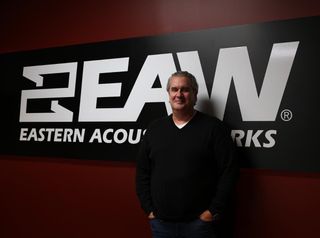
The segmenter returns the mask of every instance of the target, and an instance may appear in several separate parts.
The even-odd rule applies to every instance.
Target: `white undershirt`
[[[187,125],[190,120],[189,121],[183,124],[177,124],[175,123],[176,126],[180,129],[181,129],[186,125]]]
[[[180,129],[181,129],[189,123],[196,113],[198,111],[194,111],[194,113],[190,119],[186,122],[182,124],[178,124],[174,122],[176,126]]]

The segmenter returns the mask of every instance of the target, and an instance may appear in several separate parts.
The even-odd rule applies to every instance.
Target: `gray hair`
[[[169,92],[171,81],[172,78],[175,77],[185,77],[189,79],[191,85],[191,89],[192,89],[195,95],[197,95],[198,91],[198,84],[194,75],[193,75],[187,71],[178,71],[174,73],[169,77],[167,84],[166,90]]]

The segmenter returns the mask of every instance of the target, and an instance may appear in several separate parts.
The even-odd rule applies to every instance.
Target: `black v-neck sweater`
[[[237,164],[234,151],[234,146],[229,133],[219,120],[199,112],[181,129],[176,126],[172,119],[172,115],[158,120],[153,123],[148,127],[140,148],[137,161],[136,184],[137,194],[142,207],[147,214],[153,212],[157,218],[170,221],[186,221],[198,218],[201,213],[208,209],[213,214],[222,213],[225,207],[229,196],[234,187],[234,184],[237,173]]]

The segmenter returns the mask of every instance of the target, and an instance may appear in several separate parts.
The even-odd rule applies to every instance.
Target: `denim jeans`
[[[205,222],[199,219],[193,221],[187,222],[170,222],[164,221],[157,219],[151,219],[150,221],[153,238],[216,238],[214,226],[212,222]]]

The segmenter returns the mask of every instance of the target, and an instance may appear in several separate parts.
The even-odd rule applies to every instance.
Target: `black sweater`
[[[208,210],[213,214],[222,213],[225,207],[229,196],[234,187],[234,184],[237,173],[237,165],[234,152],[234,147],[229,133],[218,119],[211,117],[199,112],[190,120],[190,122],[181,129],[177,128],[172,119],[172,115],[158,120],[153,123],[149,126],[142,142],[138,156],[136,176],[136,186],[137,194],[143,209],[148,214],[152,211],[157,218],[170,221],[185,221],[198,218],[203,211]]]

